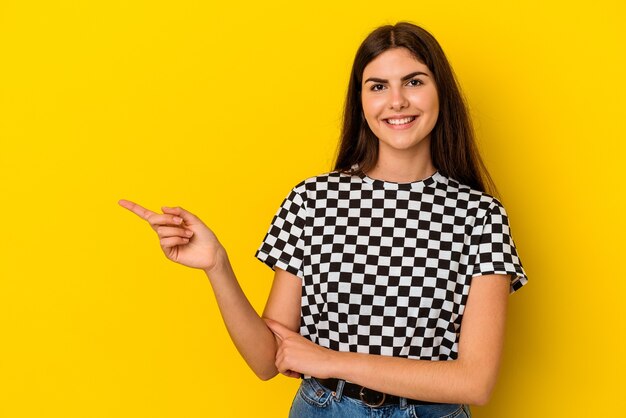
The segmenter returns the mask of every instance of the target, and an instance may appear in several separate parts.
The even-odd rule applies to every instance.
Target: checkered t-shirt
[[[473,190],[437,172],[424,180],[411,183],[394,183],[335,172],[307,179],[297,185],[283,201],[256,255],[265,264],[288,271],[302,279],[301,322],[300,334],[323,347],[336,350],[429,360],[457,359],[461,322],[472,278],[481,275],[502,274],[511,276],[511,292],[516,291],[528,281],[512,239],[506,212],[499,201],[485,193]]]

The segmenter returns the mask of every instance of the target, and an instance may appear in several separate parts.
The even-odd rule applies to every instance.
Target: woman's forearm
[[[222,317],[230,336],[238,351],[253,371],[260,379],[265,380],[272,378],[278,373],[275,364],[275,356],[277,347],[276,340],[273,334],[252,306],[238,283],[226,252],[222,249],[215,265],[209,270],[205,270],[213,289]]]
[[[487,402],[496,379],[497,370],[482,368],[460,360],[442,361],[415,360],[411,359],[354,353],[342,353],[336,352],[336,370],[334,374],[345,380],[385,393],[390,393],[398,396],[435,402],[450,403],[460,403],[481,405]]]

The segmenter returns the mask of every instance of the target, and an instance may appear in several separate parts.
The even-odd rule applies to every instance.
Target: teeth
[[[405,117],[407,118],[399,119],[387,119],[387,121],[389,124],[396,125],[406,124],[411,122],[416,118],[414,117]]]

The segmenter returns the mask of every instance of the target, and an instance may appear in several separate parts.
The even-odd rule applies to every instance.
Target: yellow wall
[[[409,19],[430,29],[444,46],[468,97],[484,155],[510,215],[514,237],[531,283],[512,297],[505,357],[498,387],[489,406],[474,409],[474,417],[616,416],[623,408],[626,326],[624,307],[624,190],[625,5],[622,1],[499,2],[336,1],[245,3],[241,2],[88,0],[30,1],[4,0],[0,6],[0,214],[0,417],[285,417],[298,381],[280,377],[269,382],[258,381],[241,360],[227,337],[204,274],[170,263],[161,254],[152,230],[115,204],[119,198],[133,199],[147,206],[181,205],[199,214],[215,231],[229,250],[241,282],[256,307],[261,310],[273,275],[253,255],[282,197],[301,179],[330,169],[350,63],[360,41],[376,25]],[[241,389],[247,389],[247,401],[240,400]]]

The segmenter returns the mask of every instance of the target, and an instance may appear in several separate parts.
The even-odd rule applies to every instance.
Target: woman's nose
[[[400,88],[401,89],[390,89],[390,108],[395,110],[399,110],[408,107],[408,100],[406,96],[404,91]]]

